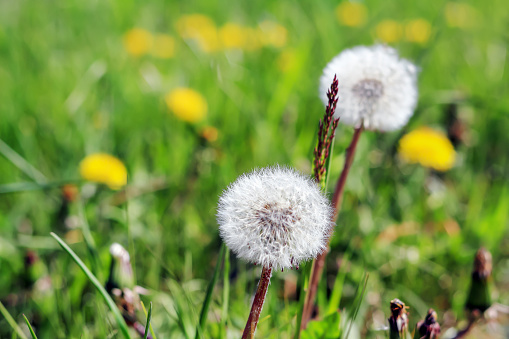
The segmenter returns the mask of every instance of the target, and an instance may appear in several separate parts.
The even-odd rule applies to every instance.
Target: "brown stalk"
[[[333,222],[335,222],[339,213],[347,177],[354,159],[356,148],[363,128],[362,123],[360,127],[355,129],[351,142],[346,151],[346,156],[344,166],[336,185],[332,200],[332,205],[334,208],[334,213],[332,219]],[[324,268],[326,255],[329,251],[330,237],[329,238],[327,249],[316,258],[313,262],[308,292],[306,296],[302,318],[301,329],[305,329],[311,317],[312,312],[318,286]]]
[[[262,309],[272,273],[272,267],[263,267],[262,270],[260,279],[247,322],[247,323],[242,336],[242,339],[253,339],[255,334],[256,329]]]

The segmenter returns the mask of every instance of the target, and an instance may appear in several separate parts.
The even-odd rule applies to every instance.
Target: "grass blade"
[[[29,177],[35,181],[41,183],[43,183],[47,181],[45,176],[20,155],[10,147],[10,146],[0,139],[0,154],[4,155],[9,161]]]
[[[151,322],[149,326],[151,334],[153,339],[157,339],[156,335],[155,334]],[[148,318],[148,314],[144,304],[143,301],[140,301],[143,311],[146,317]],[[150,307],[152,307],[152,301],[150,304]],[[146,331],[145,332],[146,334]]]
[[[329,299],[329,303],[327,311],[327,314],[333,313],[339,308],[345,279],[346,277],[346,267],[350,254],[348,250],[343,256],[341,260],[341,266],[337,273],[333,288]]]
[[[71,257],[82,270],[99,292],[107,304],[113,314],[118,325],[122,333],[125,338],[130,339],[129,331],[126,323],[115,303],[109,295],[102,285],[98,280],[81,260],[69,246],[59,237],[55,233],[51,232],[50,234]]]
[[[221,316],[221,328],[222,338],[226,338],[226,330],[228,321],[227,319],[228,315],[229,301],[229,297],[230,283],[229,279],[230,269],[230,254],[229,249],[226,248],[224,256],[223,275],[223,302]]]
[[[149,329],[151,320],[152,312],[152,302],[150,302],[149,307],[149,309],[146,322],[145,330],[144,335],[144,339],[147,339]]]
[[[202,332],[205,326],[209,307],[212,299],[213,290],[217,282],[219,274],[220,267],[224,257],[225,256],[226,246],[222,243],[220,251],[212,279],[208,286],[205,298],[200,315],[199,323],[197,327],[196,334],[196,339],[200,338],[202,336]]]
[[[0,312],[4,317],[11,327],[20,338],[24,339],[28,339],[16,322],[13,317],[12,317],[8,311],[0,301]]]
[[[351,319],[345,336],[344,339],[347,339],[351,330],[353,326],[353,324],[356,318],[361,305],[366,290],[367,284],[369,277],[369,272],[366,272],[364,276],[364,281],[362,289],[359,296],[358,297],[358,301],[353,313],[353,315],[349,318]],[[358,295],[358,290],[356,294]]]
[[[29,321],[25,315],[23,313],[23,316],[28,327],[30,332],[33,339],[37,339],[37,337]]]

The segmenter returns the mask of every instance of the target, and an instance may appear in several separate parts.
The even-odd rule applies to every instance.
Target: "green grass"
[[[419,65],[419,103],[414,116],[402,131],[384,134],[367,132],[361,136],[319,293],[320,311],[338,304],[349,312],[355,308],[355,292],[367,271],[371,277],[351,331],[376,336],[374,314],[384,312],[387,319],[390,299],[399,298],[410,306],[411,328],[433,306],[441,322],[447,310],[462,319],[473,256],[479,246],[485,246],[493,253],[496,301],[509,304],[509,152],[509,80],[507,50],[509,16],[505,0],[495,0],[483,6],[473,0],[465,1],[475,8],[476,20],[470,28],[449,27],[445,19],[446,2],[365,1],[369,18],[364,27],[353,28],[340,25],[333,12],[338,3],[333,1],[180,2],[89,1],[41,2],[21,0],[0,2],[0,300],[12,318],[0,317],[0,337],[10,337],[21,328],[25,331],[24,313],[39,338],[99,338],[123,336],[109,308],[88,278],[48,234],[57,233],[104,285],[108,274],[110,244],[117,241],[130,250],[137,284],[149,290],[141,301],[154,303],[150,323],[159,338],[193,338],[200,323],[204,337],[240,337],[247,318],[251,299],[256,287],[260,268],[237,260],[233,252],[211,293],[206,292],[219,261],[221,245],[215,215],[218,196],[241,172],[276,163],[291,165],[309,174],[318,121],[323,115],[323,106],[318,97],[318,79],[325,64],[344,48],[376,42],[374,31],[378,22],[387,18],[402,22],[421,17],[432,23],[431,41],[423,45],[402,40],[392,45],[405,57]],[[273,20],[286,27],[289,36],[284,48],[266,47],[254,51],[205,53],[179,37],[174,24],[183,14],[206,13],[218,26],[231,21],[255,28],[261,20]],[[395,150],[402,134],[424,124],[445,130],[449,103],[457,103],[458,116],[465,128],[465,141],[457,146],[458,164],[443,175],[399,161]],[[301,267],[299,271],[276,272],[273,276],[257,333],[260,338],[291,338],[295,333]],[[129,174],[128,203],[121,192],[81,181],[77,165],[86,154],[99,151],[116,155],[126,164]],[[163,60],[147,55],[133,58],[121,45],[124,33],[135,26],[176,38],[175,57]],[[193,125],[178,120],[165,106],[164,94],[181,85],[198,90],[208,101],[208,115],[204,121]],[[353,131],[340,123],[336,133],[328,190],[332,191]],[[65,204],[59,187],[69,182],[79,185],[81,200]],[[204,126],[214,126],[220,132],[217,141],[207,142],[198,136]],[[285,51],[294,56],[282,72],[278,60]],[[207,296],[211,297],[207,316],[199,316]],[[337,260],[347,253],[347,259],[338,271]],[[147,316],[138,310],[139,322],[145,326]],[[388,237],[387,229],[395,230],[395,237]]]

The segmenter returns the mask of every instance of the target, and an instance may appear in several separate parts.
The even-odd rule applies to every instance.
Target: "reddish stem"
[[[254,299],[252,305],[248,320],[241,339],[253,339],[254,337],[257,325],[262,309],[270,280],[272,273],[272,269],[270,266],[269,268],[263,267],[262,270],[260,279]]]
[[[310,280],[309,289],[305,302],[302,316],[301,329],[305,329],[311,317],[312,312],[318,286],[324,268],[326,255],[329,251],[330,236],[326,250],[317,256],[313,263]],[[334,208],[334,214],[332,220],[335,222],[339,213],[344,191],[347,176],[351,167],[360,135],[363,130],[362,124],[360,127],[355,129],[351,142],[346,151],[346,156],[344,166],[336,185],[332,200],[332,204]]]

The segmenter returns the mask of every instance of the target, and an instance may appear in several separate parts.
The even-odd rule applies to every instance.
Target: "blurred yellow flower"
[[[388,43],[392,43],[397,42],[401,39],[402,33],[402,26],[399,22],[392,20],[383,20],[376,26],[375,31],[376,37],[382,41]]]
[[[152,46],[153,40],[153,36],[149,31],[139,28],[133,28],[126,33],[123,38],[124,47],[129,54],[136,56],[140,56],[148,52]]]
[[[477,10],[469,4],[458,2],[448,2],[445,7],[445,16],[447,24],[451,27],[468,28],[473,27],[477,24],[478,15]]]
[[[218,131],[215,127],[211,126],[206,126],[200,131],[200,135],[209,142],[213,142],[217,140],[219,132]]]
[[[256,29],[250,27],[246,27],[246,44],[244,48],[245,50],[252,51],[258,50],[258,49],[262,48],[262,42],[260,38],[260,32]]]
[[[215,23],[207,16],[200,14],[192,14],[188,15],[184,15],[177,20],[176,27],[178,32],[182,38],[196,41],[197,44],[200,49],[206,52],[212,52],[218,50],[220,47],[219,39],[217,29]]]
[[[405,36],[407,41],[419,43],[424,44],[428,41],[431,33],[431,24],[427,21],[423,19],[419,18],[420,19],[415,19],[410,21],[406,24],[405,31]]]
[[[80,175],[86,180],[106,184],[112,189],[118,190],[127,183],[127,171],[125,165],[117,158],[111,155],[103,153],[95,153],[85,157],[79,164]]]
[[[448,138],[443,134],[428,127],[421,127],[405,135],[400,139],[398,152],[402,159],[410,163],[419,163],[423,166],[432,168],[439,171],[447,171],[453,167],[456,153],[452,144]]]
[[[295,69],[295,68],[298,63],[297,55],[295,51],[290,49],[287,49],[282,52],[279,56],[277,60],[277,65],[280,71],[284,72],[285,73],[290,71],[291,70]]]
[[[366,21],[367,17],[367,9],[364,4],[360,3],[346,1],[341,3],[337,6],[335,11],[338,21],[343,25],[353,27],[358,27],[364,25]]]
[[[227,23],[219,29],[219,33],[220,41],[222,46],[227,49],[242,49],[246,44],[247,37],[247,33],[246,29],[242,26],[234,23]]]
[[[287,29],[283,26],[275,22],[271,21],[264,21],[259,24],[259,38],[262,44],[272,46],[278,48],[285,46],[287,42]]]
[[[177,88],[168,93],[165,97],[165,101],[169,109],[181,120],[189,122],[199,122],[205,118],[207,111],[207,103],[204,97],[200,93],[188,88]]]
[[[154,56],[160,58],[165,59],[173,57],[175,53],[175,40],[172,36],[165,34],[159,34],[154,37],[152,49],[151,51]]]

